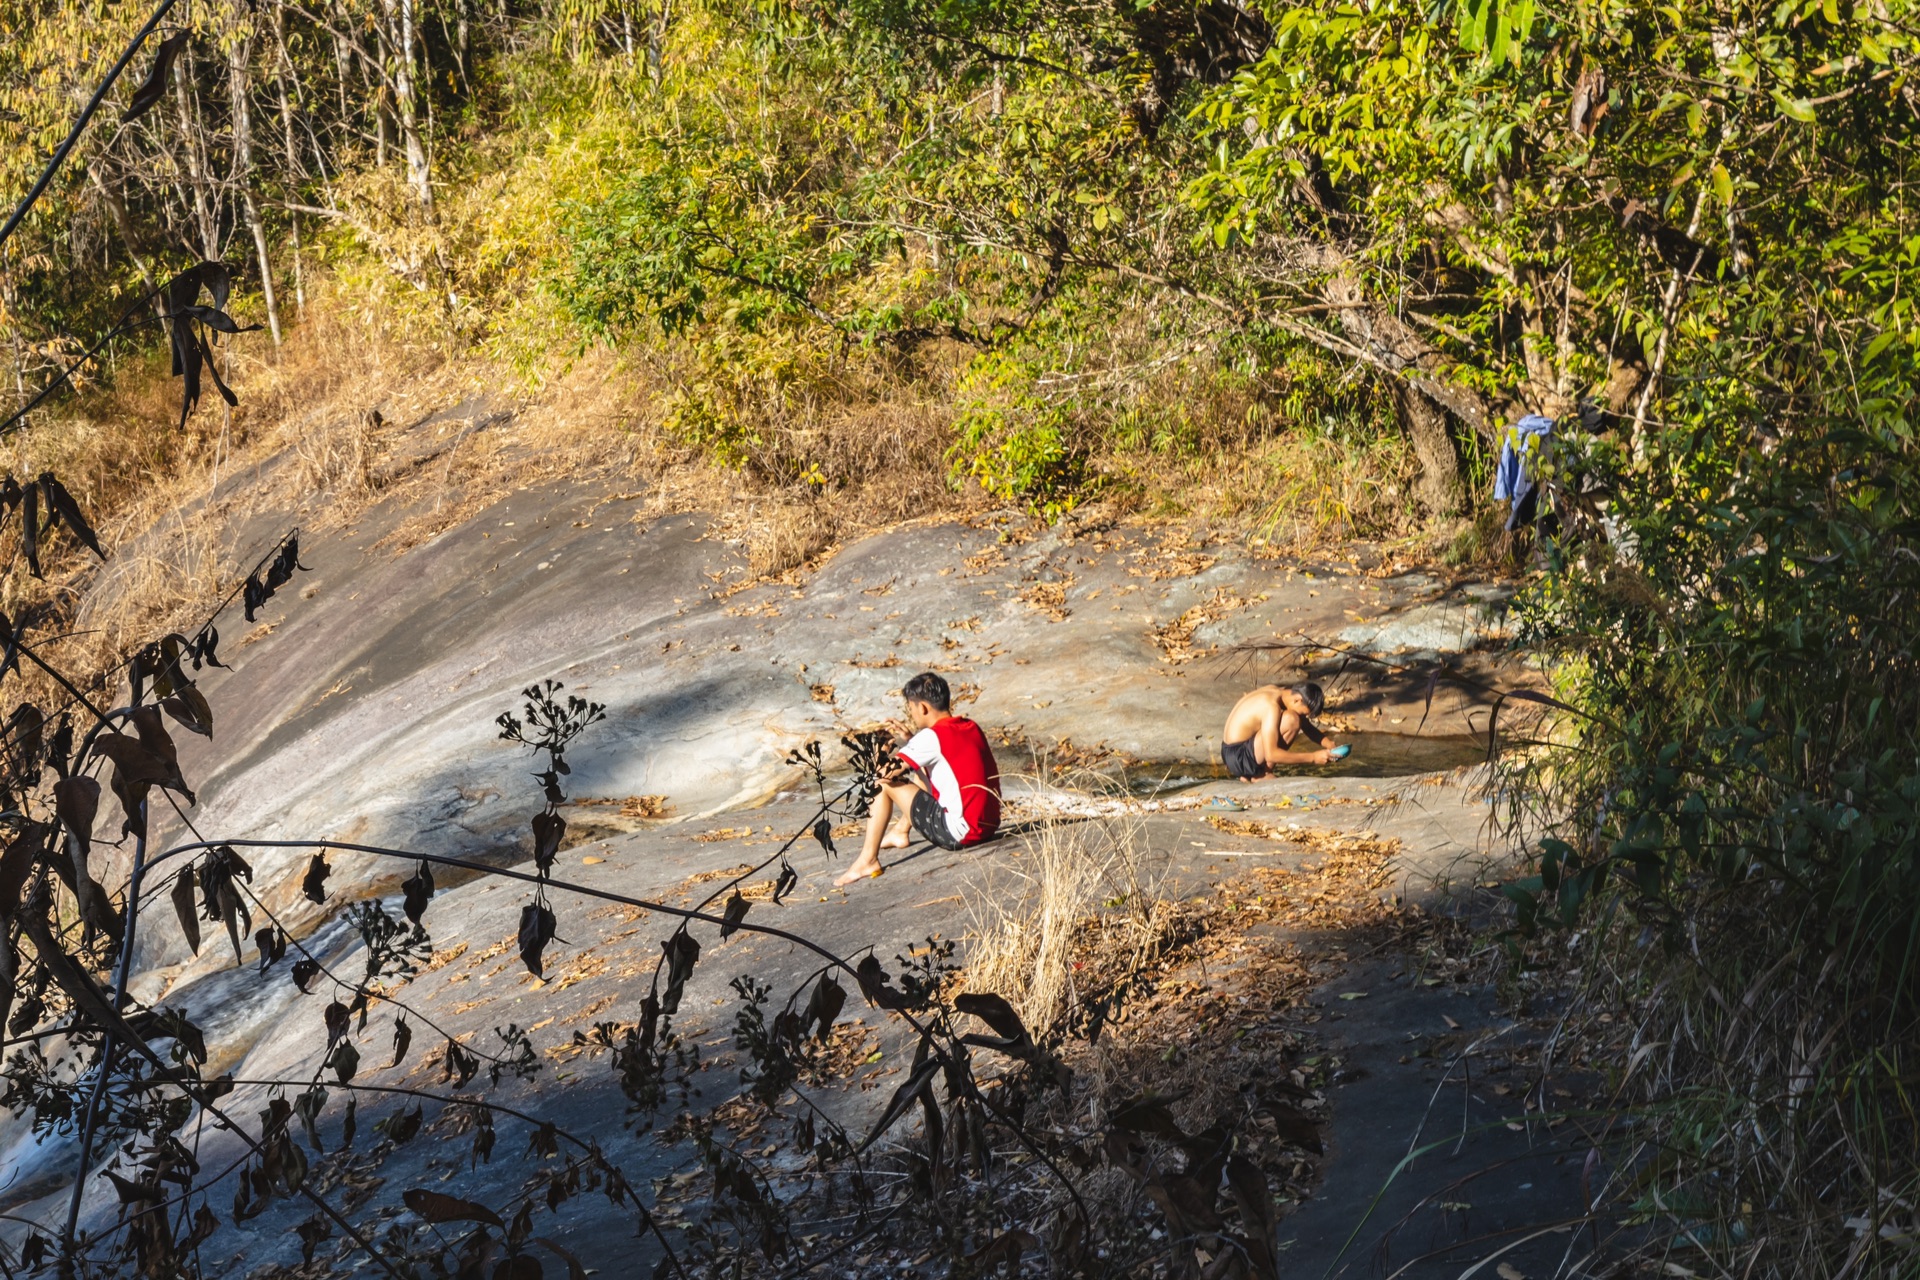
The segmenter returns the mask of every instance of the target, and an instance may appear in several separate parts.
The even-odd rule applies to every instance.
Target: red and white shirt
[[[933,797],[943,810],[950,833],[960,845],[974,844],[993,836],[1000,822],[1000,779],[996,761],[982,729],[971,719],[948,717],[917,733],[898,754],[911,765],[923,771]]]

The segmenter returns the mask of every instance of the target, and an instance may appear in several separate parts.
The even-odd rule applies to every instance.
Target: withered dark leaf
[[[404,894],[403,911],[407,918],[416,925],[420,925],[425,910],[434,892],[434,882],[431,864],[423,860],[419,865],[415,875],[401,885]]]
[[[250,575],[243,586],[243,607],[245,620],[254,623],[256,610],[264,603],[270,594],[261,583],[257,575]]]
[[[187,866],[176,876],[170,896],[183,932],[193,953],[197,955],[201,942],[194,878],[192,866]]]
[[[388,1068],[398,1067],[404,1059],[409,1049],[412,1035],[411,1028],[404,1017],[396,1016],[394,1024],[393,1045],[393,1058]]]
[[[351,1015],[348,1006],[336,1000],[330,1003],[324,1011],[324,1020],[330,1043],[341,1039],[348,1033]]]
[[[810,997],[803,1019],[803,1026],[812,1029],[812,1034],[821,1038],[828,1036],[847,999],[847,994],[844,988],[829,975],[823,974],[817,983]]]
[[[537,978],[543,978],[543,951],[555,934],[556,920],[553,912],[542,903],[528,903],[522,910],[518,933],[519,953],[528,970]]]
[[[1189,1138],[1176,1122],[1169,1105],[1172,1099],[1150,1094],[1139,1098],[1125,1101],[1110,1113],[1110,1121],[1115,1127],[1128,1132],[1161,1137],[1176,1142],[1185,1142]]]
[[[398,1112],[386,1118],[377,1126],[386,1137],[397,1145],[406,1143],[414,1138],[420,1130],[423,1116],[423,1109],[417,1105],[410,1110]]]
[[[350,1082],[357,1071],[360,1059],[359,1053],[351,1041],[343,1039],[335,1048],[329,1061],[339,1080],[343,1084]]]
[[[772,901],[777,904],[797,886],[799,878],[796,871],[787,860],[783,858],[772,896]]]
[[[556,814],[543,812],[534,816],[532,820],[534,839],[534,856],[538,870],[543,874],[547,872],[555,859],[567,826],[565,819]]]
[[[37,486],[30,484],[24,488],[22,507],[22,528],[21,545],[27,560],[30,574],[36,578],[44,578],[38,558],[38,545],[40,538],[39,490]]]
[[[429,1223],[440,1224],[458,1221],[480,1222],[499,1227],[504,1227],[502,1220],[490,1209],[476,1202],[424,1189],[409,1189],[401,1195],[407,1207]]]
[[[558,1155],[558,1130],[551,1121],[544,1121],[529,1131],[528,1144],[528,1155],[541,1158],[552,1158]]]
[[[320,976],[321,968],[317,962],[309,958],[302,958],[292,965],[291,975],[296,985],[303,994],[310,994],[312,983]]]
[[[496,1266],[492,1274],[492,1280],[543,1280],[543,1269],[538,1260],[529,1253],[506,1257]]]
[[[276,926],[268,924],[255,933],[254,938],[259,955],[260,972],[264,972],[275,963],[284,958],[287,947],[287,936]]]
[[[588,1272],[578,1257],[572,1252],[549,1238],[543,1237],[535,1237],[534,1242],[546,1248],[560,1258],[567,1266],[569,1280],[587,1280]]]
[[[174,63],[190,39],[191,31],[183,29],[169,36],[157,46],[153,62],[146,77],[131,97],[120,118],[122,125],[140,117],[161,101],[165,94],[169,75]]]
[[[191,732],[211,739],[213,720],[211,709],[204,696],[194,685],[183,686],[176,695],[163,699],[159,705],[173,719]]]
[[[906,1002],[903,994],[890,986],[890,979],[877,957],[869,953],[856,967],[855,974],[864,998],[871,1004],[880,1008],[892,1010],[904,1007]]]
[[[457,1090],[465,1087],[479,1070],[480,1062],[477,1056],[449,1038],[443,1060],[443,1080],[450,1082],[453,1089]]]
[[[95,533],[68,490],[48,471],[39,476],[38,484],[46,498],[50,515],[65,523],[75,537],[101,560],[106,558]]]
[[[727,900],[724,907],[720,936],[724,940],[736,931],[747,913],[750,903],[737,889]]]
[[[311,856],[303,881],[302,889],[305,896],[314,903],[324,905],[326,900],[325,882],[331,870],[324,853],[316,853]]]
[[[662,1014],[671,1015],[677,1013],[685,985],[697,963],[701,948],[683,926],[661,944],[667,965],[667,984],[659,1002]]]
[[[1018,1014],[1004,997],[991,993],[963,993],[955,998],[954,1005],[956,1011],[979,1018],[993,1028],[997,1035],[1010,1042],[1025,1043],[1030,1039],[1028,1032]]]
[[[856,1151],[863,1152],[869,1148],[906,1113],[912,1104],[930,1089],[943,1068],[940,1058],[929,1057],[898,1088],[871,1132]]]
[[[837,856],[837,852],[832,837],[832,829],[831,824],[827,818],[821,817],[814,824],[812,828],[812,835],[829,857]]]

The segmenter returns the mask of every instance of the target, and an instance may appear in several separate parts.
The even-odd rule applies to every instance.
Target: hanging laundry
[[[1545,440],[1553,432],[1554,420],[1538,414],[1530,414],[1523,417],[1509,429],[1505,436],[1495,474],[1494,500],[1510,500],[1510,513],[1505,527],[1508,531],[1532,522],[1538,503],[1538,477],[1534,464]]]

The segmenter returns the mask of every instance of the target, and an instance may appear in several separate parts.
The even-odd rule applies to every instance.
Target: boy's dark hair
[[[1309,682],[1291,686],[1291,691],[1305,701],[1309,708],[1308,715],[1318,715],[1324,706],[1324,692],[1318,684]]]
[[[914,676],[903,686],[901,693],[906,700],[929,704],[937,711],[946,712],[950,710],[951,693],[948,684],[940,674],[929,671]]]

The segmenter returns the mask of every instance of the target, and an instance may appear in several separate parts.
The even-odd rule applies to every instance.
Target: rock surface
[[[895,716],[899,683],[923,667],[942,671],[1003,752],[1017,817],[1076,813],[1048,770],[1063,761],[1160,788],[1215,776],[1221,719],[1243,685],[1309,670],[1331,689],[1330,720],[1357,749],[1341,771],[1203,788],[1260,809],[1286,801],[1288,820],[1351,825],[1359,801],[1369,828],[1405,841],[1404,892],[1435,897],[1477,877],[1487,811],[1463,766],[1480,757],[1485,694],[1465,684],[1433,687],[1414,664],[1442,656],[1457,673],[1485,675],[1477,650],[1497,631],[1501,593],[1412,575],[1386,579],[1123,528],[1048,531],[948,523],[910,525],[844,548],[806,576],[735,587],[741,559],[701,517],[636,518],[628,501],[588,487],[518,493],[400,557],[377,545],[400,513],[376,512],[350,538],[309,543],[304,574],[264,612],[258,633],[226,643],[234,671],[205,681],[219,718],[212,744],[182,743],[183,767],[201,793],[192,822],[211,839],[335,838],[525,868],[538,794],[527,753],[499,740],[494,722],[530,683],[552,676],[608,711],[572,753],[566,878],[613,895],[692,904],[701,877],[768,856],[808,813],[789,751],[821,739]],[[360,1079],[405,1089],[447,1037],[497,1049],[496,1029],[526,1028],[545,1071],[494,1096],[532,1100],[559,1124],[593,1135],[639,1184],[686,1167],[687,1151],[622,1127],[623,1100],[604,1063],[572,1046],[574,1032],[635,1017],[667,928],[656,915],[562,894],[546,982],[522,971],[512,942],[528,885],[442,875],[427,917],[439,953],[404,993],[422,1015],[408,1062],[388,1071],[370,1050]],[[140,935],[138,993],[185,1009],[209,1031],[216,1064],[244,1082],[314,1074],[324,1054],[323,994],[303,996],[279,968],[240,967],[216,925],[195,958],[169,922]],[[785,906],[759,905],[751,913],[842,954],[870,945],[887,957],[923,938],[965,936],[977,901],[1015,866],[1029,832],[975,853],[926,852],[849,893],[828,887],[836,870],[810,842],[793,854],[803,882]],[[336,851],[325,909],[300,897],[304,851],[249,850],[262,905],[331,970],[352,974],[363,955],[340,910],[351,899],[394,898],[408,862]],[[1361,1255],[1331,1243],[1362,1204],[1331,1191],[1393,1172],[1371,1135],[1384,1125],[1393,1140],[1418,1118],[1382,1099],[1351,1116],[1336,1099],[1330,1193],[1301,1214],[1296,1255],[1350,1264]],[[745,971],[784,989],[817,967],[814,954],[776,938],[744,934],[711,947],[688,992],[683,1029],[713,1057],[725,1057],[728,981]],[[1093,802],[1141,821],[1148,855],[1173,882],[1203,885],[1233,858],[1298,855],[1220,848],[1192,793],[1185,800]],[[505,1133],[495,1165],[471,1170],[463,1142],[402,1145],[380,1172],[391,1186],[435,1185],[457,1195],[514,1184],[535,1165]],[[209,1243],[232,1276],[300,1258],[289,1228],[312,1210],[285,1202]],[[5,1137],[18,1179],[10,1210],[29,1217],[61,1210],[71,1143],[36,1146],[15,1124]],[[632,1275],[631,1219],[598,1203],[560,1233],[589,1265]],[[1379,1057],[1407,1023],[1436,1016],[1419,990],[1349,1013],[1343,1024]],[[220,1170],[242,1154],[231,1138],[208,1130],[200,1158]],[[243,1083],[227,1102],[234,1116],[252,1117],[270,1091]],[[708,1102],[738,1087],[724,1063],[698,1077]],[[87,1220],[104,1226],[115,1214],[106,1185],[89,1189]],[[392,1013],[380,1009],[361,1042],[390,1044]],[[155,846],[193,838],[177,821],[161,820]],[[672,816],[650,820],[637,797],[664,797]],[[869,1011],[889,1066],[900,1045]],[[838,1103],[854,1118],[874,1095],[856,1093]],[[362,1105],[363,1135],[383,1109]]]

